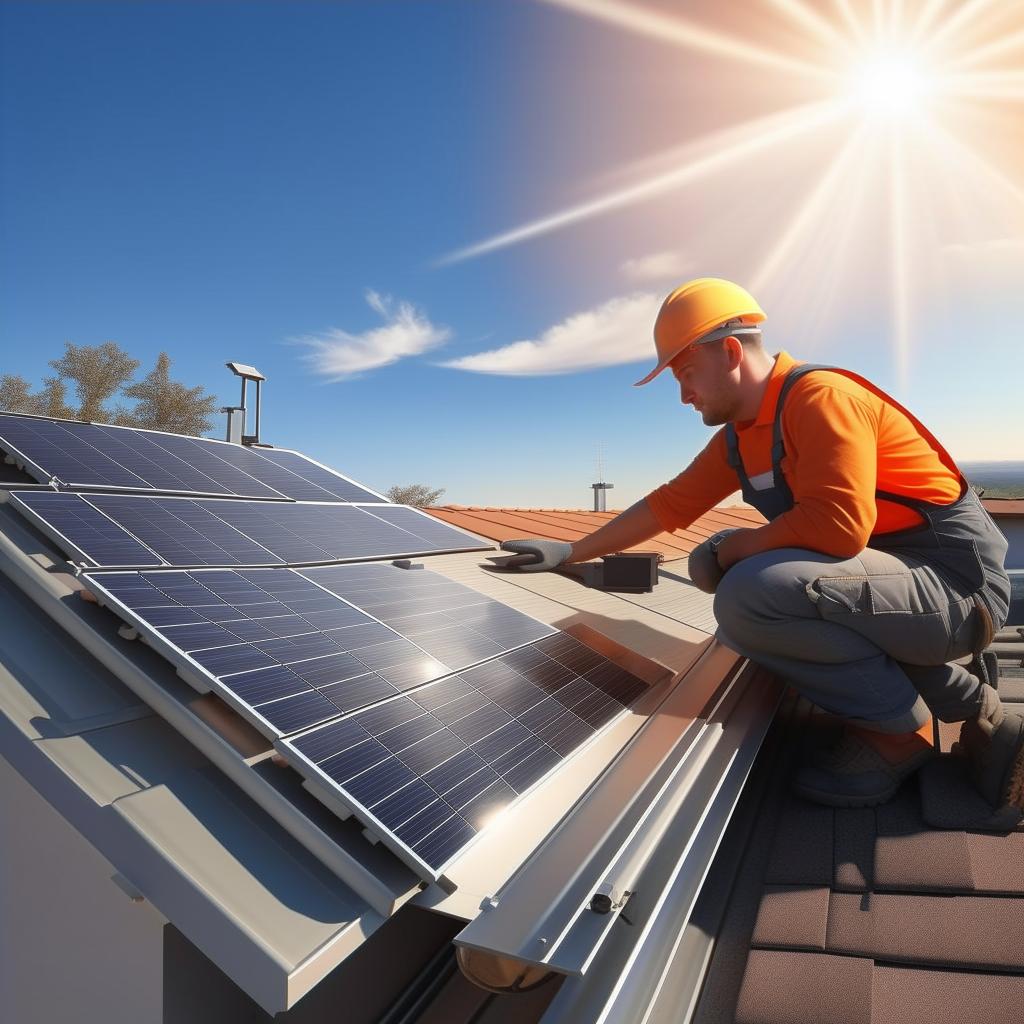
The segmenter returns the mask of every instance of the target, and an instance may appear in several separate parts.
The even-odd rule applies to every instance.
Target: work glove
[[[707,593],[714,593],[724,573],[717,557],[718,546],[725,537],[737,530],[730,528],[718,532],[700,544],[690,552],[688,563],[689,576],[694,584],[701,590]]]
[[[517,557],[508,560],[504,566],[520,569],[525,572],[549,571],[555,569],[569,558],[572,552],[571,543],[542,539],[526,539],[502,542],[501,549],[518,553]]]

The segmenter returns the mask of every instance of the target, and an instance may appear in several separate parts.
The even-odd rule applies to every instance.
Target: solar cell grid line
[[[645,683],[572,638],[557,633],[557,654],[579,658],[587,651],[596,658],[591,678],[581,677],[539,650],[540,641],[519,650],[520,658],[505,655],[325,724],[277,741],[277,749],[303,774],[333,792],[376,836],[425,879],[436,879],[494,818],[531,790],[621,713],[647,688]]]
[[[85,585],[135,627],[194,685],[220,694],[263,733],[274,739],[401,693],[449,673],[451,669],[399,634],[289,569],[226,570],[163,570],[90,574]]]
[[[76,434],[71,427],[90,425],[0,414],[0,446],[11,455],[20,455],[40,472],[43,483],[55,478],[65,483],[83,474],[94,484],[113,487],[147,487],[146,481],[122,466]]]
[[[308,493],[300,493],[297,484],[289,483],[289,496],[299,500],[317,500],[363,502],[388,502],[387,498],[300,453],[292,450],[260,447],[252,450],[262,459],[268,460],[309,484]],[[314,489],[327,496],[323,497],[315,493]],[[272,479],[263,475],[262,479]]]
[[[93,562],[100,564],[156,566],[162,564],[161,559],[139,541],[93,506],[80,494],[44,490],[10,492],[10,503],[27,519],[50,538],[73,560],[82,564]]]

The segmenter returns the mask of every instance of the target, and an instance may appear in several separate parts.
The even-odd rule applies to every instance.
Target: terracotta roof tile
[[[591,533],[618,515],[620,510],[597,511],[551,508],[512,508],[454,505],[425,508],[428,513],[450,524],[498,542],[519,538],[534,537],[574,542]],[[712,509],[688,528],[671,533],[661,532],[649,541],[628,550],[655,550],[670,560],[684,557],[705,538],[725,527],[744,527],[765,522],[759,513],[745,505]]]

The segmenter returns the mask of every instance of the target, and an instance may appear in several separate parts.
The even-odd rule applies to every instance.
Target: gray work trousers
[[[870,548],[846,560],[806,549],[790,548],[759,553],[732,565],[719,584],[713,604],[721,643],[771,670],[820,707],[883,732],[911,731],[926,723],[929,711],[943,721],[962,721],[978,713],[980,681],[962,666],[947,663],[971,653],[976,639],[978,613],[969,594],[959,592],[921,560]]]

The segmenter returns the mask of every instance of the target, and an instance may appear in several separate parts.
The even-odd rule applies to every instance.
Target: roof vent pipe
[[[599,482],[591,485],[594,492],[594,501],[593,510],[596,512],[602,512],[606,511],[606,499],[605,492],[609,489],[613,489],[614,485],[609,483]]]
[[[240,405],[236,407],[225,407],[221,410],[228,414],[226,441],[246,445],[256,445],[260,444],[261,384],[267,378],[252,366],[235,362],[227,362],[225,365],[242,380]],[[247,385],[250,380],[255,382],[255,401],[254,434],[245,434],[247,415]]]

